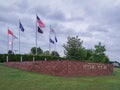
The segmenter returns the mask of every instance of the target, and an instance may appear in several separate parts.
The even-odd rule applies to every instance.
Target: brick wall
[[[88,76],[103,75],[111,75],[113,72],[113,65],[111,64],[95,63],[84,62],[76,61],[71,61],[68,60],[64,61],[41,61],[27,62],[29,61],[25,62],[8,62],[4,64],[10,66],[17,68],[21,68],[21,69],[30,71],[37,72],[45,74],[55,75],[64,76]]]

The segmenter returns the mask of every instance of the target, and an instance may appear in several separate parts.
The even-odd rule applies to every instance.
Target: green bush
[[[82,59],[84,58],[79,56],[77,57],[73,57],[75,56],[69,57],[65,58],[67,57],[62,57],[64,58],[49,55],[39,55],[35,56],[37,55],[27,54],[22,55],[18,54],[0,54],[0,62],[6,62],[6,58],[8,55],[8,61],[20,61],[21,56],[22,57],[22,61],[33,61],[33,56],[35,61],[44,60],[78,60],[83,61],[96,62],[109,63],[109,58],[103,54],[99,54],[99,55],[94,53],[94,54],[90,56],[88,60]]]
[[[36,55],[38,56],[34,55],[26,54],[22,55],[18,54],[0,54],[0,62],[6,62],[7,55],[8,57],[8,61],[20,61],[22,56],[22,61],[33,61],[33,56],[36,61],[41,60],[46,60],[44,59],[49,60],[57,60],[62,58],[54,56],[46,55]]]
[[[95,62],[108,63],[109,63],[109,58],[103,54],[98,54],[94,53],[89,59],[88,61]]]
[[[4,62],[5,59],[4,54],[0,54],[0,62]]]

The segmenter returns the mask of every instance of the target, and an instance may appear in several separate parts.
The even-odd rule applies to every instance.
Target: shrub
[[[57,60],[62,58],[54,56],[48,55],[36,55],[38,56],[34,55],[26,54],[22,55],[23,54],[19,55],[21,54],[0,54],[0,62],[6,62],[6,58],[8,55],[8,61],[20,61],[21,56],[22,56],[22,61],[32,61],[33,60],[33,56],[36,61],[41,60],[46,60],[44,59],[49,60]]]

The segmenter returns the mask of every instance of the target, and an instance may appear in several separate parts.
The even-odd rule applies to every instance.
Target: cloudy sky
[[[56,49],[61,56],[64,56],[64,48],[61,46],[66,43],[68,35],[72,37],[78,35],[84,42],[83,41],[83,46],[90,49],[94,49],[94,45],[99,43],[100,41],[105,46],[107,50],[106,53],[110,58],[110,60],[113,60],[120,61],[120,55],[119,57],[120,51],[120,29],[120,0],[0,0],[0,53],[7,53],[7,38],[8,34],[7,33],[8,27],[10,28],[13,33],[17,36],[19,36],[19,19],[20,19],[22,23],[25,30],[24,32],[21,32],[21,53],[29,53],[31,48],[35,46],[35,40],[36,20],[36,13],[44,23],[47,26],[41,30],[45,31],[44,32],[44,34],[42,34],[38,33],[38,46],[42,48],[44,51],[49,50],[49,26],[51,25],[54,30],[56,31],[57,35],[58,43],[56,43]],[[18,47],[19,40],[15,38],[14,43],[14,50],[18,50],[19,46]],[[50,49],[55,50],[54,45],[52,45]],[[9,48],[11,48],[10,45]]]

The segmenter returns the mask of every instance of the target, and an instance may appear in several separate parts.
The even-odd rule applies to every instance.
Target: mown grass
[[[0,90],[120,90],[120,68],[118,68],[114,69],[114,74],[110,76],[89,76],[71,77],[67,77],[69,78],[56,76],[47,75],[36,73],[25,71],[22,70],[9,67],[6,66],[2,64],[0,64]]]

